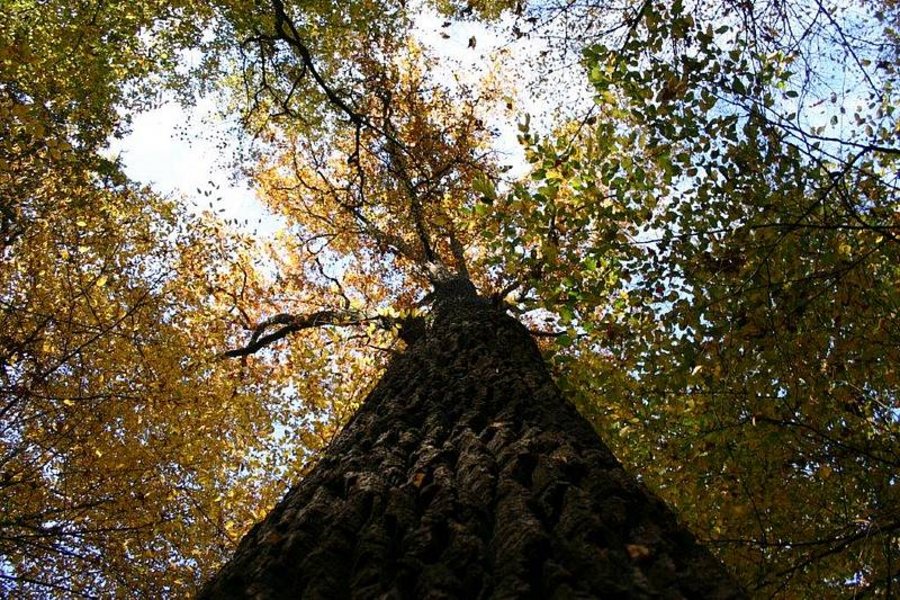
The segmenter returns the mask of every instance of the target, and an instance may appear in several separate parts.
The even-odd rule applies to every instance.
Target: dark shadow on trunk
[[[394,359],[381,381],[308,477],[294,487],[274,510],[243,539],[233,559],[206,585],[201,598],[739,598],[744,596],[717,561],[680,525],[666,506],[625,472],[592,428],[560,394],[526,328],[467,290],[452,290],[436,299],[433,325],[406,353]]]

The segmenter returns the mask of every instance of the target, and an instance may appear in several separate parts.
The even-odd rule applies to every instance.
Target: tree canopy
[[[900,8],[895,2],[665,1],[584,2],[220,1],[77,2],[12,0],[0,7],[0,580],[2,593],[17,596],[176,596],[191,592],[224,561],[240,538],[309,467],[427,311],[428,293],[438,271],[463,274],[531,327],[561,386],[629,468],[643,477],[758,597],[890,597],[900,587],[900,225],[897,99]],[[267,239],[129,180],[106,144],[127,133],[132,116],[158,102],[161,91],[187,105],[211,93],[235,122],[233,162],[284,227]],[[464,39],[466,52],[485,54],[477,77],[455,68],[435,46],[476,24],[492,40]],[[527,165],[512,165],[497,141],[515,123]],[[586,89],[582,102],[559,102],[562,89]],[[527,101],[547,112],[532,119],[518,107]],[[438,22],[428,38],[419,26]]]

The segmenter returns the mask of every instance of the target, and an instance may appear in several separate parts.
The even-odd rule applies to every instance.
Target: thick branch
[[[420,316],[391,317],[386,315],[378,315],[370,316],[354,310],[324,310],[305,315],[294,315],[287,313],[280,313],[261,322],[256,326],[246,346],[225,352],[224,357],[232,358],[250,355],[294,332],[321,326],[334,326],[343,327],[360,325],[366,323],[373,323],[382,329],[389,330],[396,327],[400,338],[409,345],[423,336],[425,328],[425,320]],[[274,326],[281,326],[270,333],[265,333]]]
[[[466,279],[470,279],[470,275],[469,273],[463,245],[459,240],[452,228],[449,233],[450,245],[451,251],[455,260],[458,273],[460,276]]]
[[[229,358],[246,356],[254,353],[294,332],[324,325],[341,326],[356,325],[368,319],[354,312],[325,310],[305,315],[292,315],[284,312],[258,323],[247,345],[243,347],[225,352],[224,356]],[[265,333],[269,328],[276,325],[283,325],[271,333]]]

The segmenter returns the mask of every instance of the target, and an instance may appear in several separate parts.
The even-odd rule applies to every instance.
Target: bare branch
[[[539,330],[529,329],[529,333],[534,337],[553,338],[558,338],[567,333],[565,331],[545,331]]]
[[[318,255],[314,255],[314,260],[316,264],[319,274],[331,282],[334,286],[337,293],[341,296],[343,305],[343,310],[348,311],[351,306],[351,300],[347,295],[341,282],[336,278],[326,273],[325,268]]]
[[[257,325],[247,345],[243,347],[225,352],[223,356],[231,358],[250,355],[296,331],[327,325],[336,326],[346,326],[359,324],[370,319],[351,311],[322,310],[306,315],[293,315],[286,313],[280,313],[261,322]],[[283,325],[273,332],[267,334],[266,330],[275,325]]]

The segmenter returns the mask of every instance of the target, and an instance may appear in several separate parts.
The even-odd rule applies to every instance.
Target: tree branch
[[[370,320],[356,312],[346,311],[323,310],[311,314],[298,316],[285,313],[280,313],[261,322],[255,327],[252,335],[246,346],[225,352],[223,356],[231,358],[246,356],[254,353],[294,332],[324,325],[341,326],[355,325]],[[272,333],[265,333],[273,325],[283,325]]]
[[[403,151],[407,151],[406,147],[396,139],[388,132],[378,127],[364,115],[358,112],[346,102],[338,94],[328,83],[316,67],[309,48],[302,40],[297,28],[287,14],[283,0],[272,0],[272,5],[275,12],[275,25],[276,35],[296,51],[302,63],[311,75],[318,86],[325,94],[330,103],[344,113],[357,128],[366,127],[378,132]]]
[[[454,230],[450,229],[449,234],[450,248],[457,266],[457,270],[460,276],[470,280],[470,276],[467,263],[465,256],[465,250],[462,244],[456,235]]]

